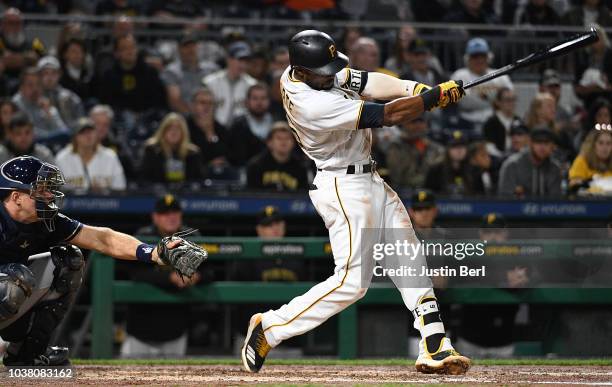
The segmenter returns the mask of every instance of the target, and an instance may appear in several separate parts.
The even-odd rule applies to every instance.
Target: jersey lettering
[[[346,85],[349,89],[357,93],[361,92],[362,90],[362,72],[358,70],[350,69],[349,68],[349,73]]]

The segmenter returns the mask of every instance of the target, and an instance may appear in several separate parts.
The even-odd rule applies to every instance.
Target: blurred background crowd
[[[169,0],[31,1],[1,1],[0,59],[0,160],[28,153],[58,164],[66,176],[69,188],[76,193],[100,193],[148,188],[198,192],[220,186],[235,189],[290,191],[306,190],[314,172],[314,165],[297,148],[286,122],[279,91],[279,79],[289,62],[286,40],[311,21],[360,22],[326,29],[350,58],[351,68],[384,73],[433,85],[451,78],[469,81],[587,26],[597,26],[600,42],[573,55],[474,87],[455,108],[426,114],[400,126],[377,129],[373,155],[390,184],[402,192],[424,187],[438,194],[455,196],[556,197],[563,195],[611,193],[612,189],[612,131],[605,130],[611,124],[612,51],[606,30],[612,23],[609,0],[525,0],[503,1],[469,0],[395,1],[389,0],[327,1],[219,1]],[[278,25],[257,27],[257,19],[279,18]],[[372,19],[394,23],[393,29],[367,24]],[[223,20],[245,21],[230,25]]]

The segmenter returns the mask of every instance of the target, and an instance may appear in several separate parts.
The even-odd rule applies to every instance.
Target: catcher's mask
[[[38,219],[43,222],[48,231],[54,231],[55,227],[54,218],[63,204],[64,194],[59,190],[65,183],[64,177],[58,167],[40,160],[31,156],[23,156],[15,158],[9,160],[0,166],[0,189],[7,190],[17,190],[28,192],[30,196],[36,203],[36,211]]]

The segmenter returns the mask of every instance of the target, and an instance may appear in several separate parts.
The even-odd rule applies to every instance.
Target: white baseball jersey
[[[283,103],[289,125],[293,130],[296,140],[307,156],[313,160],[319,169],[340,169],[352,164],[364,164],[370,161],[372,138],[371,129],[358,129],[358,125],[364,104],[358,92],[363,90],[361,71],[346,68],[337,73],[333,88],[329,90],[319,90],[313,89],[306,84],[295,79],[292,74],[289,66],[283,74],[280,80]],[[409,86],[409,95],[411,95],[416,82],[412,82]]]

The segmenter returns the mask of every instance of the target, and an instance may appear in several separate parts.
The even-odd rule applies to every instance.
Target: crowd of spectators
[[[245,17],[258,8],[270,16],[299,19],[301,10],[286,5],[253,2],[241,12],[230,7],[207,7],[190,0],[135,2],[127,0],[104,0],[90,3],[76,0],[64,2],[1,1],[5,7],[0,24],[0,96],[1,160],[28,153],[58,164],[66,176],[68,187],[76,192],[109,192],[149,186],[177,189],[199,189],[220,182],[257,190],[287,191],[306,190],[315,170],[313,164],[297,148],[283,111],[279,81],[290,60],[286,46],[269,47],[234,28],[217,40],[206,39],[195,25],[149,24],[146,28],[179,30],[179,37],[171,41],[141,40],[136,33],[132,16],[152,16],[164,19],[210,15],[211,10],[226,10],[228,16]],[[611,132],[601,131],[611,124],[612,72],[612,50],[604,29],[598,26],[599,42],[577,54],[575,74],[560,74],[552,69],[540,69],[539,91],[531,97],[526,115],[516,113],[517,95],[511,76],[503,76],[468,90],[466,97],[449,110],[432,112],[400,126],[376,129],[372,152],[390,184],[401,191],[427,188],[442,195],[477,196],[553,196],[587,192],[608,192],[612,170]],[[460,67],[442,61],[417,29],[407,24],[396,31],[395,42],[380,42],[357,28],[348,28],[336,39],[355,69],[375,71],[432,85],[448,79],[471,80],[495,70],[488,38],[497,31],[468,29]],[[513,1],[431,0],[424,9],[420,1],[411,1],[403,17],[420,21],[491,24],[502,23],[533,25],[612,25],[608,1],[593,0],[575,1],[519,0]],[[93,42],[80,23],[68,23],[62,28],[55,47],[46,47],[38,37],[27,38],[22,12],[82,12],[115,16],[106,39]],[[332,6],[308,11],[322,17],[367,18],[368,0],[363,13],[347,9],[345,2],[329,2]],[[562,97],[562,85],[571,77],[579,105],[565,106]]]

